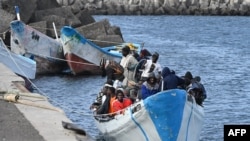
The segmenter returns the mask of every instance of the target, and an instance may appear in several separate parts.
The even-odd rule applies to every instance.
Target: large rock
[[[54,23],[58,37],[60,34],[60,30],[62,27],[63,26],[68,25],[66,18],[56,15],[48,15],[50,16],[46,16],[42,18],[42,20],[47,21],[47,35],[53,38],[56,38],[55,31],[54,26],[53,28],[53,23]]]
[[[14,20],[15,19],[15,15],[7,12],[4,10],[0,9],[0,15],[1,19],[0,26],[0,33],[6,32],[9,28],[9,26],[10,22]]]
[[[56,15],[62,17],[64,17],[66,19],[67,23],[73,27],[76,27],[81,25],[81,23],[79,19],[72,13],[71,8],[72,7],[59,7],[61,8],[56,8],[41,10],[36,11],[35,14],[34,19],[32,20],[36,21],[40,21],[44,18],[43,17],[51,15]]]
[[[105,26],[105,22],[108,22],[105,20],[101,20],[103,21],[97,22],[83,26],[76,28],[76,30],[86,38],[91,39],[91,40],[94,39],[99,35],[107,35],[107,34]]]
[[[37,3],[37,10],[43,10],[48,9],[61,7],[57,2],[56,0],[38,0]]]
[[[95,22],[95,20],[90,14],[88,11],[89,10],[83,10],[77,14],[76,17],[81,21],[81,25],[87,25]]]
[[[37,0],[1,0],[2,8],[4,10],[10,13],[15,15],[16,14],[15,11],[15,6],[18,6],[19,7],[20,15],[21,20],[25,22],[25,23],[29,22],[30,19],[35,10],[36,10],[37,6]],[[1,20],[2,22],[2,19]]]
[[[47,22],[45,21],[39,21],[41,22],[30,23],[29,26],[31,26],[33,28],[46,35],[47,33]]]
[[[106,19],[104,19],[104,20],[83,26],[76,28],[76,30],[86,38],[92,40],[96,40],[95,43],[100,46],[102,47],[107,46],[113,45],[124,41],[121,35],[120,28],[119,28],[115,26],[111,26],[108,20]],[[117,35],[115,36],[107,36],[109,35]],[[115,43],[116,41],[117,43]],[[111,39],[108,39],[109,38]]]

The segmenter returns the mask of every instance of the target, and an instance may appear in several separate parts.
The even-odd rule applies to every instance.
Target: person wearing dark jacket
[[[159,93],[159,84],[157,82],[157,78],[156,78],[154,73],[150,73],[150,74],[147,79],[148,80],[144,82],[141,87],[141,95],[142,99],[146,99],[148,97],[157,93],[158,91]]]
[[[190,95],[193,95],[196,101],[196,103],[202,106],[203,106],[203,102],[207,97],[206,91],[204,86],[200,81],[200,77],[198,76],[196,76],[192,81],[190,85],[188,86],[187,91]]]
[[[171,71],[168,67],[164,67],[162,71],[162,80],[160,84],[161,88],[161,90],[162,90],[175,89],[179,87],[177,86],[183,85],[185,83],[184,79],[181,78]],[[163,85],[163,89],[162,88]]]

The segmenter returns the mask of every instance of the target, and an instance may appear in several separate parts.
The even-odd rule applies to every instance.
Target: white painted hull
[[[98,128],[103,135],[104,135],[106,140],[119,141],[171,141],[199,141],[201,131],[204,118],[204,114],[203,107],[196,104],[194,99],[191,97],[188,98],[185,91],[176,89],[159,93],[150,97],[143,101],[141,101],[126,109],[124,114],[115,116],[115,118],[107,122],[102,122],[95,120]],[[132,114],[133,109],[140,104],[141,108],[142,109]]]
[[[65,63],[64,58],[62,46],[62,44],[58,41],[46,35],[31,27],[27,25],[21,21],[15,20],[10,23],[11,33],[11,51],[15,52],[16,54],[27,55],[25,54],[30,54],[35,57],[34,60],[36,60],[37,64],[37,74],[58,73],[62,71],[63,67],[62,63]]]
[[[33,79],[35,79],[36,73],[36,63],[35,61],[28,58],[12,52],[6,47],[2,39],[0,37],[0,62],[2,63],[10,69],[15,73],[16,73],[26,78]]]
[[[62,44],[54,39],[46,35],[27,25],[26,25],[21,21],[15,20],[17,21],[13,21],[10,23],[11,31],[11,49],[13,52],[20,53],[20,49],[24,51],[26,51],[22,53],[27,53],[27,52],[38,56],[42,56],[46,58],[51,58],[49,59],[57,58],[62,59],[63,55]]]

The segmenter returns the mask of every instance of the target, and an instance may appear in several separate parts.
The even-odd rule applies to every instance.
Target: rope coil
[[[4,94],[3,98],[5,101],[12,102],[17,102],[18,98],[19,100],[19,95],[15,94]]]

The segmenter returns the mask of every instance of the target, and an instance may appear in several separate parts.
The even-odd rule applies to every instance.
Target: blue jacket
[[[179,88],[177,87],[185,83],[184,79],[182,79],[173,73],[172,73],[168,67],[164,67],[162,71],[163,84],[163,90],[174,89]]]
[[[157,93],[158,91],[159,93],[159,85],[157,82],[154,87],[152,87],[146,82],[144,82],[141,87],[141,91],[142,99],[146,99],[148,97]]]

